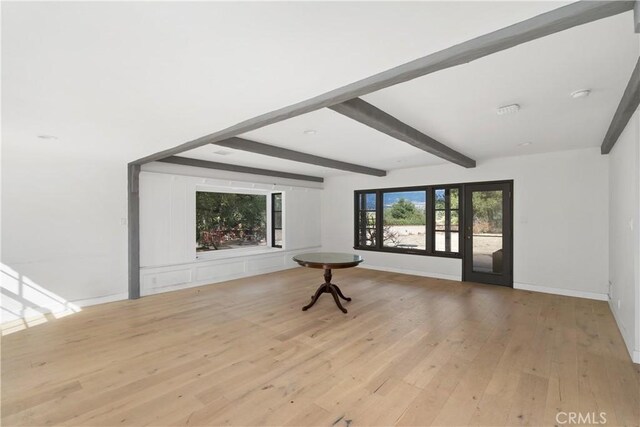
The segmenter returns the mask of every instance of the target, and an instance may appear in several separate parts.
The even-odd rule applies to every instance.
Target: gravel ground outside
[[[492,271],[493,253],[502,248],[502,236],[497,234],[473,234],[474,271]],[[425,226],[417,225],[415,226],[391,226],[390,228],[393,233],[397,234],[399,242],[398,246],[419,249],[425,249],[426,245]],[[438,233],[436,236],[436,250],[444,250],[445,245],[444,240],[444,235]],[[452,233],[452,250],[457,252],[458,233]]]

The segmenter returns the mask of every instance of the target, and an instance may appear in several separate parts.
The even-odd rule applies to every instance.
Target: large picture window
[[[460,207],[461,185],[448,185],[355,191],[355,248],[359,249],[451,257],[460,257],[460,231],[461,224]]]
[[[228,250],[261,246],[266,246],[267,214],[267,195],[246,194],[197,191],[196,196],[196,252],[222,250]]]
[[[426,250],[426,226],[427,222],[426,213],[426,191],[407,191],[405,192],[383,192],[382,196],[384,207],[382,212],[383,216],[383,245],[384,247]]]

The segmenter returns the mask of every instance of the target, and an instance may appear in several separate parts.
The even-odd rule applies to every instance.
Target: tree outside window
[[[266,245],[266,195],[245,194],[198,191],[196,195],[196,251],[226,250]]]

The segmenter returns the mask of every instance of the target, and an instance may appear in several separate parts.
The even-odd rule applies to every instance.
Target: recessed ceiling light
[[[511,114],[515,113],[519,111],[520,107],[518,104],[512,104],[510,105],[502,106],[497,109],[497,114],[500,115]]]
[[[532,145],[532,142],[531,141],[527,141],[525,142],[519,143],[518,145],[519,147],[523,147],[527,146]]]
[[[57,137],[52,135],[48,135],[44,134],[45,135],[38,135],[37,137],[41,139],[50,140],[56,140],[59,138]]]
[[[308,129],[303,131],[303,133],[306,135],[314,135],[318,132],[316,130],[312,129]]]
[[[227,150],[218,150],[213,152],[215,153],[213,154],[222,155],[228,155],[232,154],[232,152]]]
[[[571,97],[575,99],[587,97],[589,96],[591,91],[587,89],[585,89],[581,90],[575,91],[570,94]]]

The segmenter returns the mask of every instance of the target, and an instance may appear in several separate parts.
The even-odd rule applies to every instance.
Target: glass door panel
[[[503,271],[502,256],[503,250],[503,235],[502,231],[503,215],[502,205],[503,205],[503,191],[485,191],[481,190],[472,192],[472,207],[473,211],[472,242],[473,271],[476,272],[502,274]]]
[[[501,183],[472,184],[465,186],[465,249],[463,265],[463,272],[464,280],[485,283],[512,286],[512,194],[512,183]]]

